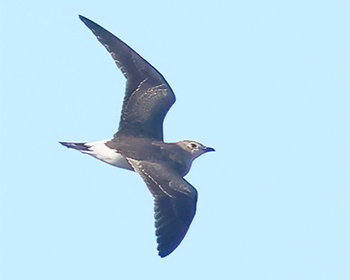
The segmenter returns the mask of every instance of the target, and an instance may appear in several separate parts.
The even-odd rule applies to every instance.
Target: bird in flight
[[[181,242],[186,234],[196,212],[197,196],[197,190],[183,178],[189,172],[193,160],[205,153],[215,151],[212,147],[207,147],[196,141],[186,140],[173,143],[164,143],[163,138],[163,121],[168,111],[175,101],[175,96],[171,88],[162,75],[156,69],[125,43],[108,31],[94,22],[82,16],[78,16],[93,33],[110,54],[118,67],[126,78],[126,86],[119,127],[112,140],[107,140],[95,142],[58,142],[63,145],[89,155],[111,165],[133,171],[140,175],[155,199],[154,214],[159,257],[165,257],[174,251]]]

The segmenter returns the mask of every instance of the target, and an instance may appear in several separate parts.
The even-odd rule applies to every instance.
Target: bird
[[[107,50],[126,79],[125,92],[118,129],[111,140],[106,140],[94,142],[58,142],[64,146],[81,152],[108,164],[138,173],[144,181],[154,198],[154,214],[158,255],[163,258],[172,253],[179,245],[185,236],[196,213],[198,192],[184,177],[189,171],[194,160],[205,153],[215,151],[213,147],[208,147],[196,141],[187,140],[171,143],[163,142],[163,121],[168,111],[175,101],[175,96],[172,89],[161,73],[130,47],[117,37],[93,21],[83,16],[79,15],[80,20],[90,29],[97,39]]]

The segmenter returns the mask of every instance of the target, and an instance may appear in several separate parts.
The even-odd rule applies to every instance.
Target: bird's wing
[[[128,158],[129,163],[131,164],[135,171],[139,173],[145,182],[155,199],[155,224],[159,256],[164,257],[174,251],[181,242],[186,234],[196,212],[197,197],[197,193],[196,189],[180,176],[170,169],[160,164],[144,161],[140,161]]]
[[[122,72],[127,80],[126,85],[126,89],[118,131],[115,136],[129,135],[136,137],[143,137],[158,140],[163,140],[163,121],[167,112],[175,101],[175,96],[172,90],[166,81],[160,73],[144,59],[131,48],[118,38],[111,33],[92,21],[82,16],[78,16],[93,33],[111,55],[118,67]]]

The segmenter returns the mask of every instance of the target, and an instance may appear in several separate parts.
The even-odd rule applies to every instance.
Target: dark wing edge
[[[197,197],[198,197],[196,189],[183,178],[169,169],[160,164],[142,161],[132,160],[134,159],[127,159],[132,166],[141,176],[155,199],[154,212],[157,241],[158,245],[157,248],[159,256],[163,257],[167,256],[177,248],[184,238],[195,215],[196,211]]]
[[[93,33],[101,44],[105,47],[127,80],[122,112],[117,134],[122,135],[131,135],[137,137],[144,137],[159,140],[163,140],[163,121],[169,109],[175,101],[175,96],[171,88],[161,74],[150,64],[136,52],[121,40],[111,33],[96,23],[80,15],[78,16]]]

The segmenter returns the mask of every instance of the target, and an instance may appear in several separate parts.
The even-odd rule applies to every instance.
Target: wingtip
[[[159,252],[158,251],[158,256],[161,258],[163,258],[169,255],[170,254],[162,254]]]
[[[174,252],[175,250],[181,242],[182,240],[176,244],[171,244],[171,245],[161,242],[159,236],[157,239],[157,242],[160,242],[157,247],[158,255],[162,258],[166,257]]]
[[[78,15],[79,19],[83,21],[87,19],[87,18],[81,15]]]
[[[165,251],[159,250],[158,252],[158,256],[162,258],[166,257],[172,253],[173,251],[168,252],[170,251]]]
[[[99,33],[103,31],[108,32],[107,30],[106,30],[102,27],[93,21],[81,15],[78,15],[80,20],[96,35],[94,36],[98,36],[97,33]]]
[[[86,25],[90,25],[88,24],[93,22],[92,21],[85,17],[81,15],[78,15],[80,20]]]
[[[78,15],[80,20],[89,28],[90,28],[90,29],[94,27],[99,26],[98,24],[86,17],[81,15]]]

